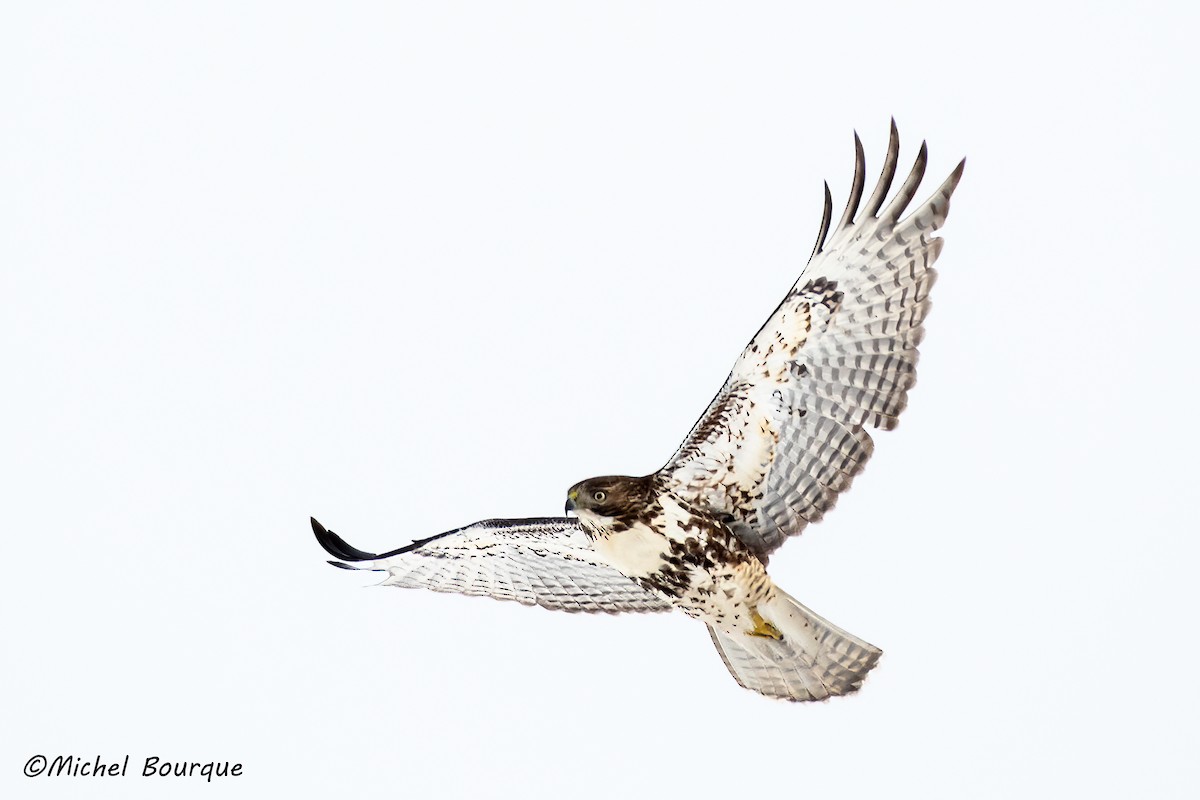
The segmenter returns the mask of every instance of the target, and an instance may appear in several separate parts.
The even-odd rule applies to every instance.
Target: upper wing
[[[387,553],[372,554],[354,548],[313,519],[312,526],[319,543],[338,560],[329,562],[342,568],[386,571],[390,575],[380,584],[484,596],[565,611],[609,612],[669,610],[670,605],[622,574],[600,562],[575,518],[547,518],[543,519],[487,520],[424,539]]]
[[[812,258],[798,281],[739,357],[726,383],[661,473],[675,492],[730,520],[736,534],[763,556],[827,512],[869,459],[874,445],[864,427],[894,428],[914,382],[919,344],[936,274],[932,267],[944,243],[932,233],[943,224],[965,163],[961,163],[931,198],[900,219],[923,178],[928,153],[924,142],[910,174],[888,206],[883,205],[896,170],[899,142],[893,120],[887,157],[880,180],[857,219],[866,168],[861,143],[855,134],[856,168],[849,201],[839,223],[831,229],[831,198],[826,184],[824,216]]]

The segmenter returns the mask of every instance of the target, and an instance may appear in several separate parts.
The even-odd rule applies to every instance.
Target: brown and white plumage
[[[920,185],[927,161],[924,143],[909,175],[889,202],[888,195],[898,162],[899,142],[894,122],[882,176],[864,205],[865,159],[857,134],[855,171],[849,201],[835,226],[828,185],[819,236],[808,265],[790,291],[741,354],[723,386],[665,467],[650,476],[594,478],[571,487],[568,505],[579,517],[484,521],[378,555],[357,550],[313,520],[314,533],[339,566],[387,571],[383,584],[487,596],[568,611],[611,612],[678,609],[705,622],[726,666],[740,684],[769,696],[809,701],[854,692],[879,659],[880,650],[822,619],[774,584],[765,568],[768,554],[830,510],[870,457],[874,446],[868,428],[893,429],[915,381],[917,354],[942,241],[932,234],[944,223],[962,162],[927,201],[906,212]]]
[[[855,135],[856,167],[850,199],[836,228],[829,228],[831,203],[827,189],[824,219],[810,262],[786,297],[741,354],[725,384],[662,472],[669,476],[672,489],[717,513],[729,515],[739,536],[764,556],[828,512],[870,458],[874,446],[866,427],[894,428],[916,377],[917,351],[936,273],[932,267],[944,241],[931,235],[946,219],[950,197],[962,173],[962,162],[929,200],[901,219],[923,176],[927,157],[924,142],[910,175],[888,207],[880,211],[895,172],[900,142],[893,122],[885,168],[867,204],[858,211],[865,167],[861,142]]]
[[[669,611],[670,604],[645,590],[598,560],[591,543],[581,530],[578,519],[565,518],[513,520],[487,520],[421,540],[385,554],[366,553],[353,547],[312,519],[313,530],[323,547],[339,560],[332,564],[389,573],[380,585],[430,589],[436,591],[490,597],[571,612],[606,612]]]

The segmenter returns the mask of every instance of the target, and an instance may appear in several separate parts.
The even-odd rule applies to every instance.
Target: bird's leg
[[[755,627],[747,635],[770,638],[778,641],[783,639],[782,633],[772,624],[761,617],[755,608],[750,608],[750,615]]]

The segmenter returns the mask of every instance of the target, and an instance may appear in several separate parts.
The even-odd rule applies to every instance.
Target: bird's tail
[[[760,605],[757,611],[783,635],[781,639],[748,635],[739,632],[728,633],[709,627],[713,642],[730,672],[740,685],[768,696],[795,701],[821,700],[854,692],[860,688],[867,674],[877,663],[882,654],[881,650],[835,626],[814,613],[778,588],[777,597],[769,603]]]

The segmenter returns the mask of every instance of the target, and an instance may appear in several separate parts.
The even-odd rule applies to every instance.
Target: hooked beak
[[[569,493],[564,509],[564,514],[569,514],[577,509],[575,501],[578,497],[577,492],[573,491]]]

